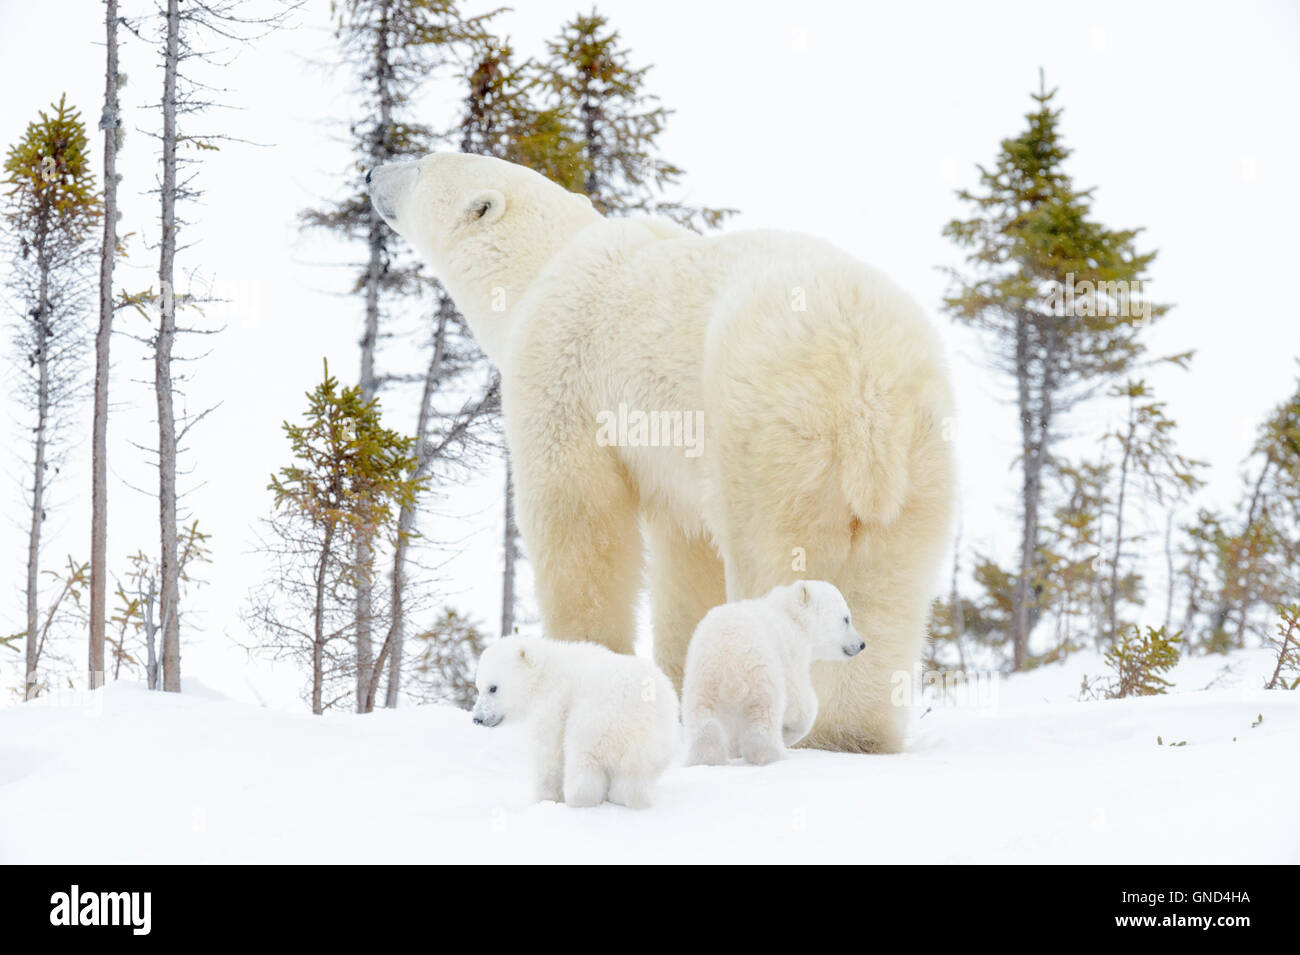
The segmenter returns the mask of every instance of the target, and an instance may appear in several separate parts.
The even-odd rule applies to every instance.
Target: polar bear
[[[841,590],[871,645],[848,664],[816,663],[814,681],[821,704],[816,724],[802,745],[858,752],[895,752],[902,747],[906,718],[902,703],[925,638],[928,610],[948,535],[955,469],[946,430],[953,400],[937,334],[919,307],[883,275],[818,239],[768,230],[701,236],[659,218],[604,218],[587,200],[518,165],[488,157],[449,153],[376,168],[367,176],[374,209],[430,263],[501,375],[506,437],[513,467],[516,510],[546,632],[631,653],[647,538],[655,660],[679,688],[690,635],[707,610],[804,577],[829,580]]]
[[[678,701],[670,681],[647,659],[617,654],[602,646],[584,642],[563,642],[534,637],[509,637],[492,644],[482,653],[476,676],[478,696],[473,712],[473,723],[491,728],[504,722],[527,721],[533,730],[537,799],[564,802],[572,807],[590,807],[607,800],[635,809],[649,806],[654,784],[674,757],[679,741]]]
[[[721,605],[710,610],[695,629],[686,654],[682,702],[683,720],[690,745],[688,764],[723,764],[736,755],[757,766],[773,762],[811,730],[819,707],[810,672],[812,660],[847,661],[865,649],[866,643],[852,625],[851,611],[837,587],[825,581],[798,581],[775,588],[763,597]]]

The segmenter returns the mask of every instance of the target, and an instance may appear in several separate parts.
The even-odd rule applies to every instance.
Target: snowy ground
[[[115,685],[91,697],[0,710],[0,862],[81,863],[136,862],[726,862],[1300,862],[1300,692],[1263,692],[1269,654],[1246,650],[1228,657],[1192,658],[1175,671],[1176,690],[1164,698],[1077,703],[1079,676],[1101,670],[1094,656],[959,691],[915,720],[910,749],[902,756],[868,757],[801,751],[773,767],[672,768],[664,778],[655,807],[641,813],[609,805],[583,812],[529,801],[525,738],[518,732],[475,728],[464,712],[443,706],[317,718],[226,701],[191,683],[185,696],[149,693],[135,685]]]

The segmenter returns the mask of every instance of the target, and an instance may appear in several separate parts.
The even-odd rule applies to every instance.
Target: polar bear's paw
[[[741,754],[746,762],[756,765],[767,765],[783,758],[784,754],[784,748],[780,741],[759,727],[748,727],[741,737]]]
[[[604,773],[593,768],[574,769],[566,775],[564,786],[564,802],[572,808],[588,808],[596,806],[605,800],[609,787]]]
[[[703,722],[696,729],[692,737],[687,763],[689,765],[723,765],[728,762],[729,754],[728,740],[720,723],[716,720],[711,719]]]
[[[651,803],[651,787],[648,781],[636,776],[623,775],[614,777],[611,781],[609,789],[609,801],[632,809],[641,809],[648,808]]]

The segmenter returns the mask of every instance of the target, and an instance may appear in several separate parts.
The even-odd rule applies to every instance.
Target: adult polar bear
[[[899,679],[908,680],[923,644],[930,596],[948,532],[953,486],[951,451],[943,433],[952,398],[936,334],[917,305],[875,270],[810,237],[763,231],[701,237],[663,219],[603,218],[587,200],[518,165],[471,154],[434,154],[417,161],[381,166],[367,176],[375,209],[429,261],[501,374],[507,440],[513,463],[517,512],[547,633],[632,652],[646,528],[656,660],[680,690],[686,648],[694,626],[715,604],[758,596],[800,577],[830,580],[842,591],[869,646],[851,662],[816,665],[819,718],[802,745],[859,752],[898,752],[903,742],[905,711],[891,693]],[[608,446],[599,423],[621,406],[640,412],[703,413],[703,443],[697,455],[677,446]]]

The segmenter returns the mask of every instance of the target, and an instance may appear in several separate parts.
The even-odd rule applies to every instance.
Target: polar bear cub
[[[512,636],[492,644],[480,658],[476,679],[478,694],[472,722],[491,728],[511,720],[531,723],[535,750],[536,794],[539,800],[563,801],[572,807],[591,807],[606,800],[633,808],[644,808],[650,804],[654,784],[675,755],[679,740],[678,701],[670,681],[651,661],[618,653],[597,644]]]
[[[683,715],[690,746],[688,764],[722,764],[735,755],[759,766],[775,761],[811,730],[819,708],[810,671],[812,660],[849,660],[865,648],[865,642],[853,626],[847,602],[833,583],[811,580],[777,587],[760,598],[724,604],[709,611],[696,627],[687,651],[683,688]]]

